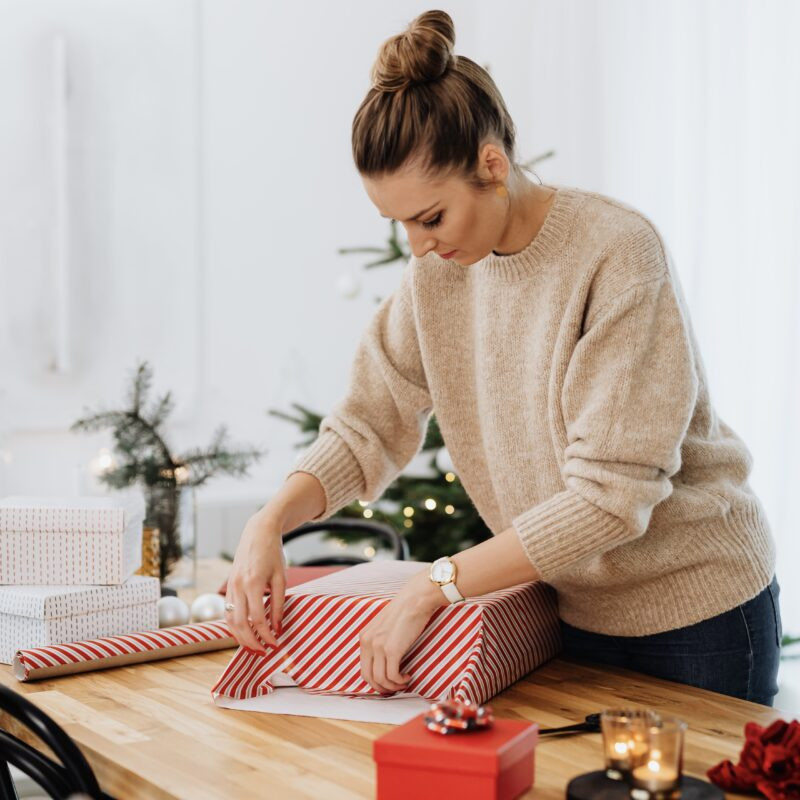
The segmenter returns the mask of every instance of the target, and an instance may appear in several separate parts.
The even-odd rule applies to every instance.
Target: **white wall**
[[[336,254],[337,247],[379,244],[388,231],[364,192],[350,156],[350,123],[368,87],[369,70],[381,42],[429,6],[417,2],[277,4],[246,0],[190,2],[0,0],[0,97],[8,123],[0,127],[0,370],[0,493],[73,491],[92,487],[85,466],[107,437],[68,434],[65,426],[87,406],[118,404],[137,354],[155,362],[157,390],[173,389],[180,401],[172,436],[177,448],[204,443],[218,423],[227,422],[235,440],[271,451],[246,480],[218,479],[199,492],[201,505],[258,504],[278,485],[295,457],[296,428],[265,413],[297,401],[326,412],[343,391],[354,347],[378,296],[392,290],[397,268],[360,272],[361,258]],[[754,486],[765,501],[779,542],[787,627],[800,628],[800,588],[791,584],[791,567],[799,556],[790,488],[798,474],[787,454],[797,452],[800,437],[792,398],[798,398],[796,240],[787,232],[800,215],[782,186],[798,183],[797,130],[783,116],[800,80],[797,60],[785,60],[798,22],[796,5],[788,3],[608,1],[462,2],[446,4],[457,25],[457,50],[490,67],[518,126],[520,155],[527,159],[553,148],[558,155],[537,169],[543,180],[607,192],[647,212],[665,233],[686,288],[717,406],[755,453]],[[73,163],[74,373],[62,377],[47,371],[54,339],[48,327],[50,250],[48,77],[44,41],[57,23],[68,30],[74,74]],[[337,294],[337,278],[349,271],[361,274],[364,290],[356,300]],[[794,341],[794,362],[783,345]]]

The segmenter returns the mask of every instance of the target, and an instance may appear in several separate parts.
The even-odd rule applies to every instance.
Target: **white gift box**
[[[142,556],[142,533],[145,508],[142,492],[126,492],[116,496],[59,498],[14,496],[0,499],[0,584],[120,585],[140,568]]]
[[[0,587],[0,662],[10,664],[17,650],[134,633],[158,628],[158,602],[160,595],[160,580],[155,577],[134,575],[121,585],[110,586],[26,585]]]

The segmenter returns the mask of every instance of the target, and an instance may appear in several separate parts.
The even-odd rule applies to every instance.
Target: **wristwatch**
[[[457,571],[455,562],[449,557],[445,556],[435,560],[431,565],[430,570],[430,580],[439,586],[450,603],[460,602],[465,600],[456,586],[455,582]]]

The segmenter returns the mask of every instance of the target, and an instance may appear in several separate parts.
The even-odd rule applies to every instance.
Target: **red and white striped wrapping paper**
[[[409,578],[429,565],[419,562],[379,561],[355,566],[286,591],[279,645],[263,656],[239,649],[212,689],[212,696],[244,699],[271,693],[284,674],[309,693],[365,697],[379,694],[360,677],[360,656],[359,633],[384,608]],[[541,582],[523,584],[437,609],[400,664],[401,672],[412,674],[406,690],[392,694],[396,697],[412,695],[432,700],[454,699],[483,703],[560,652],[561,642],[554,589]],[[269,597],[264,606],[269,618]]]
[[[212,621],[145,631],[124,635],[22,650],[16,652],[13,662],[13,674],[22,682],[137,663],[228,648],[236,646],[236,641],[224,621]]]

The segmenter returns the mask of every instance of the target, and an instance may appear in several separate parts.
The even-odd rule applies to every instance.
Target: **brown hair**
[[[465,178],[479,191],[490,187],[492,182],[479,180],[476,170],[479,148],[487,137],[500,141],[516,173],[520,168],[515,161],[515,127],[499,91],[487,71],[464,56],[454,55],[455,33],[452,18],[444,11],[430,10],[415,18],[404,32],[387,39],[381,47],[371,73],[372,86],[355,114],[352,127],[352,148],[355,164],[361,176],[376,177],[391,174],[408,162],[417,161],[426,177],[439,177],[455,174]]]

